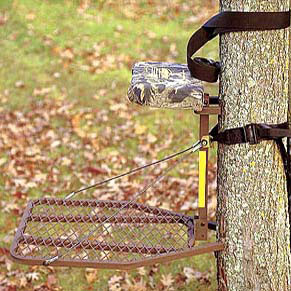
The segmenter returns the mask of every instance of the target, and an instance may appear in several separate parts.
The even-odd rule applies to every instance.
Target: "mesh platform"
[[[192,217],[145,205],[132,202],[114,201],[79,200],[68,200],[43,198],[29,202],[24,214],[11,248],[11,254],[13,258],[27,264],[43,264],[47,260],[58,257],[51,265],[100,267],[127,269],[132,265],[137,266],[146,260],[150,260],[160,256],[182,252],[194,246],[194,221]]]

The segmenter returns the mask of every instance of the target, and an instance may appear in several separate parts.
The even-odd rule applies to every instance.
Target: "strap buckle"
[[[243,127],[242,127],[244,135],[245,142],[247,142],[251,145],[258,144],[259,142],[258,133],[257,129],[256,124],[249,124]]]

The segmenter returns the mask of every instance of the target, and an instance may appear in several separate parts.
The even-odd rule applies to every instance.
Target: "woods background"
[[[160,1],[156,0],[138,1],[79,1],[1,0],[0,5],[0,195],[0,247],[9,248],[16,228],[28,200],[45,196],[63,197],[71,191],[171,153],[192,144],[198,137],[198,120],[191,111],[151,110],[128,104],[126,94],[131,77],[131,66],[138,61],[161,61],[185,63],[187,39],[205,20],[218,11],[217,1]],[[4,252],[0,256],[0,290],[193,290],[216,290],[216,268],[214,258],[211,254],[128,272],[64,268],[27,267],[12,263]],[[192,214],[197,207],[198,168],[196,156],[172,174],[144,197],[144,201],[151,205]],[[77,198],[129,199],[143,184],[157,176],[164,169],[160,167],[155,172],[147,172],[140,177],[134,176],[106,188],[88,192]],[[216,187],[215,149],[213,149],[210,166],[211,215],[214,216]],[[218,39],[201,50],[200,55],[214,59],[218,58]],[[208,85],[206,91],[213,94],[217,92],[217,85]]]

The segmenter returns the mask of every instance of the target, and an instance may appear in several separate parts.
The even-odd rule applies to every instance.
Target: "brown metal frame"
[[[205,245],[198,246],[180,251],[167,254],[162,254],[156,257],[152,258],[144,258],[143,260],[125,263],[116,262],[112,261],[110,263],[102,262],[97,263],[93,261],[73,260],[62,260],[56,261],[50,264],[50,266],[55,267],[59,266],[80,267],[84,267],[102,269],[130,270],[141,267],[145,266],[149,266],[158,263],[164,263],[169,262],[180,259],[194,256],[212,252],[221,251],[224,249],[223,243],[217,242],[209,243]],[[15,262],[28,265],[43,265],[44,259],[37,259],[30,257],[23,258],[11,253],[12,258]]]
[[[108,261],[101,261],[70,259],[60,259],[52,263],[51,266],[64,266],[87,267],[117,269],[127,270],[156,263],[167,262],[178,259],[209,252],[222,250],[224,246],[220,243],[212,243],[202,246],[194,247],[194,221],[196,217],[189,216],[162,209],[133,202],[130,206],[124,201],[106,201],[84,200],[68,200],[48,198],[43,198],[29,202],[25,210],[10,250],[11,255],[13,260],[19,263],[33,265],[43,265],[45,260],[44,258],[23,255],[19,255],[17,251],[19,244],[23,243],[30,245],[69,249],[76,245],[76,241],[67,238],[65,239],[59,238],[55,239],[49,236],[45,238],[24,234],[28,223],[32,222],[69,223],[90,223],[103,222],[107,220],[116,223],[125,223],[129,224],[134,223],[149,223],[153,224],[158,223],[177,223],[185,225],[188,229],[188,247],[180,249],[173,247],[168,248],[161,246],[138,246],[134,244],[126,243],[121,244],[87,240],[82,240],[82,243],[74,249],[90,249],[115,252],[124,252],[151,255],[154,257],[144,257],[138,260],[128,262]],[[149,216],[116,216],[112,217],[101,215],[56,215],[34,214],[34,207],[43,206],[88,207],[122,207],[141,210]]]
[[[206,152],[205,207],[198,207],[198,218],[133,202],[129,204],[125,201],[106,201],[84,200],[68,200],[45,198],[40,199],[29,202],[13,241],[10,252],[13,260],[19,263],[34,265],[44,265],[45,258],[20,255],[16,252],[19,244],[26,244],[38,247],[50,247],[77,250],[75,249],[105,251],[146,255],[132,261],[113,261],[71,259],[61,258],[51,263],[50,266],[67,266],[101,268],[127,270],[143,266],[172,261],[178,259],[211,252],[220,251],[225,248],[221,242],[208,243],[194,247],[195,240],[199,240],[206,241],[209,225],[207,209],[208,199],[208,146],[201,149]],[[181,224],[187,227],[188,242],[188,246],[179,249],[176,246],[166,247],[159,245],[152,246],[141,245],[127,242],[104,242],[96,240],[92,240],[82,239],[80,244],[76,239],[57,237],[59,238],[50,237],[49,232],[47,237],[41,237],[24,233],[29,222],[40,223],[67,223],[89,224],[87,223],[100,224],[105,223],[133,225],[144,224]],[[85,207],[107,207],[106,209],[114,208],[135,209],[142,211],[143,215],[120,215],[110,216],[105,214],[101,215],[46,214],[44,213],[37,214],[33,213],[33,207],[42,204],[48,206]],[[199,135],[201,139],[209,134],[209,118],[211,114],[220,115],[220,105],[209,105],[209,95],[205,93],[205,104],[201,112],[197,112],[200,116],[200,130]]]
[[[206,151],[206,173],[205,196],[205,208],[198,207],[198,212],[199,218],[196,224],[196,232],[195,236],[196,240],[203,240],[201,241],[207,240],[208,226],[208,211],[207,207],[208,203],[208,154],[209,156],[208,150],[209,146],[201,149],[201,151]],[[204,105],[203,110],[199,112],[194,112],[200,115],[199,118],[200,125],[199,130],[199,137],[201,141],[203,137],[209,136],[209,123],[210,115],[221,115],[221,108],[219,104],[211,105],[210,102],[211,97],[206,92],[204,95]]]

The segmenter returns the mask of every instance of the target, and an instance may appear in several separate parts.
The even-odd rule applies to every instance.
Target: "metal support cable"
[[[47,266],[56,261],[67,254],[70,250],[76,248],[82,244],[82,242],[86,240],[103,225],[109,221],[123,210],[134,202],[136,202],[138,198],[148,190],[153,187],[159,182],[166,177],[168,173],[172,170],[178,165],[180,164],[193,153],[197,151],[203,147],[202,143],[203,142],[199,141],[187,149],[180,152],[167,157],[163,159],[147,165],[146,166],[147,168],[151,165],[156,165],[161,162],[167,160],[171,159],[179,155],[186,154],[179,159],[162,174],[158,176],[155,180],[149,183],[140,191],[134,195],[134,198],[126,203],[121,207],[113,214],[110,216],[101,224],[97,226],[91,231],[68,249],[62,254],[57,255],[51,258],[44,261],[43,265]],[[136,172],[139,169],[143,169],[145,166],[141,167],[123,174],[101,182],[99,182],[105,184],[105,181],[116,179],[120,177],[120,176],[124,176],[128,173],[132,173],[132,171]],[[93,185],[83,189],[89,189],[95,186]],[[86,190],[80,190],[76,193]],[[99,183],[95,184],[99,186]]]
[[[198,141],[190,147],[178,152],[165,157],[162,159],[153,162],[134,169],[116,176],[103,180],[99,182],[83,188],[75,191],[73,191],[66,196],[65,199],[70,199],[78,193],[94,188],[96,188],[100,186],[110,182],[117,179],[121,178],[125,176],[128,176],[147,168],[158,164],[174,158],[189,151],[193,149],[193,152],[196,151],[196,147],[201,145],[201,141]]]

